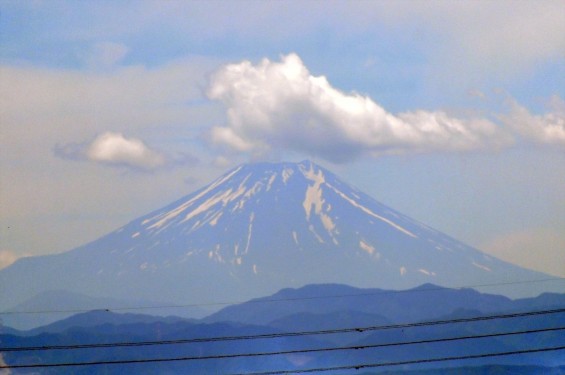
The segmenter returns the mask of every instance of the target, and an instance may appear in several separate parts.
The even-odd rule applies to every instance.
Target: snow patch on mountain
[[[374,255],[376,251],[374,247],[362,240],[360,240],[359,243],[359,247],[366,252],[371,255]]]
[[[306,171],[302,171],[305,177],[309,180],[313,182],[313,185],[308,185],[306,191],[305,198],[303,204],[304,209],[306,213],[307,220],[310,220],[311,211],[313,206],[316,214],[320,214],[322,210],[323,205],[324,201],[322,197],[322,191],[320,185],[325,182],[324,175],[320,169],[317,174],[311,169]]]
[[[297,234],[297,232],[296,231],[292,231],[292,234],[294,242],[297,245],[299,245]]]
[[[285,168],[282,172],[283,183],[286,185],[289,178],[293,175],[294,171],[293,169],[289,168]]]
[[[401,288],[413,287],[433,279],[438,284],[457,287],[476,284],[509,285],[514,281],[543,279],[549,276],[520,268],[491,257],[387,207],[360,191],[347,185],[326,169],[307,161],[299,163],[260,163],[237,167],[201,189],[162,208],[133,221],[97,240],[68,252],[51,256],[23,259],[0,271],[0,304],[11,306],[44,290],[70,288],[77,292],[126,298],[203,301],[214,295],[214,300],[250,298],[271,293],[285,287],[297,287],[311,283],[345,283],[360,287]],[[540,291],[544,285],[531,283],[531,288]],[[510,296],[517,289],[508,287]]]
[[[313,234],[319,243],[324,244],[325,242],[321,236],[317,233],[313,225],[311,223],[308,227],[309,231]]]
[[[436,273],[432,271],[427,270],[422,268],[421,268],[417,270],[419,271],[419,272],[428,276],[436,276]]]
[[[276,179],[277,175],[275,172],[270,178],[268,182],[267,188],[266,191],[270,191],[271,188],[273,184]]]
[[[472,264],[474,266],[489,272],[493,271],[488,267],[473,261]]]
[[[145,225],[155,220],[160,219],[146,229],[161,229],[164,225],[178,216],[186,210],[196,201],[226,181],[238,172],[242,167],[240,166],[224,176],[218,179],[203,190],[191,199],[181,205],[170,211],[159,215],[156,217],[144,220],[141,224]]]
[[[333,186],[329,184],[326,185],[335,191],[335,192],[352,205],[364,212],[388,224],[398,230],[414,238],[418,237],[411,232],[403,228],[390,220],[383,217],[379,215],[367,208],[359,204],[351,198],[346,195]]]
[[[325,213],[324,210],[325,200],[323,196],[323,192],[322,185],[325,184],[325,179],[322,170],[315,171],[314,167],[311,163],[308,170],[302,165],[300,165],[300,170],[306,179],[312,183],[307,186],[303,205],[306,215],[306,220],[309,221],[311,220],[312,209],[319,218],[324,228],[335,245],[340,244],[335,236],[337,232],[337,228],[331,216],[327,215],[331,208],[331,204],[326,204]],[[324,243],[324,241],[320,235],[316,232],[313,226],[311,226],[310,230],[316,237],[320,243]]]
[[[247,237],[247,241],[245,249],[243,253],[243,255],[244,255],[248,254],[251,242],[252,233],[253,227],[253,223],[255,216],[256,215],[252,212],[249,219],[249,223]]]
[[[215,214],[209,222],[209,225],[214,226],[218,223],[218,221],[223,214],[223,212],[219,212]]]
[[[219,203],[222,203],[222,207],[224,207],[230,202],[236,199],[242,195],[246,192],[246,188],[242,184],[236,191],[232,191],[232,189],[228,189],[227,191],[221,192],[204,202],[195,209],[186,215],[184,219],[179,223],[181,224],[188,221],[192,218],[202,213],[207,211],[211,208],[215,206]]]

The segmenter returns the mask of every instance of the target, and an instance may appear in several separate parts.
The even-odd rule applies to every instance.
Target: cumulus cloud
[[[512,99],[508,100],[510,104],[510,113],[501,117],[506,126],[513,130],[526,140],[544,144],[551,144],[565,146],[565,103],[559,97],[555,96],[550,103],[551,111],[541,115],[535,115],[516,101]]]
[[[200,159],[188,152],[184,152],[173,154],[167,154],[148,147],[141,139],[126,137],[121,133],[107,131],[95,137],[91,142],[78,143],[56,144],[53,148],[53,153],[56,157],[67,160],[78,161],[89,161],[111,166],[115,166],[124,167],[136,170],[151,171],[160,168],[167,168],[190,165],[193,166],[200,163]]]
[[[99,135],[90,143],[74,143],[62,145],[56,145],[53,151],[56,156],[70,160],[89,160],[95,162],[109,165],[122,166],[144,170],[153,170],[166,164],[166,159],[163,154],[148,147],[142,140],[134,138],[126,138],[122,133],[106,132]]]
[[[373,155],[446,151],[451,152],[468,151],[486,147],[498,147],[508,142],[510,138],[491,121],[484,119],[460,119],[452,117],[441,111],[432,112],[421,110],[393,115],[369,97],[354,93],[345,93],[333,88],[325,76],[312,76],[297,54],[288,54],[278,63],[264,58],[257,66],[248,61],[224,66],[212,76],[208,91],[208,98],[222,102],[227,108],[227,125],[213,127],[210,137],[214,143],[227,146],[230,150],[260,154],[279,149],[289,149],[308,153],[335,162],[343,162],[365,154]]]
[[[90,160],[110,164],[123,164],[144,169],[153,169],[164,164],[164,156],[146,146],[141,140],[133,138],[127,138],[119,133],[107,132],[100,135],[91,143],[86,151],[86,155]]]

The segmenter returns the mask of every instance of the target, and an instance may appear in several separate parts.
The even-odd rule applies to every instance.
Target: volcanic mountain
[[[544,279],[547,275],[524,269],[489,256],[387,207],[342,181],[329,171],[309,161],[298,163],[262,163],[239,166],[197,191],[163,208],[135,220],[104,237],[70,251],[54,255],[23,258],[0,272],[0,305],[5,309],[47,290],[64,290],[93,296],[171,302],[181,304],[234,301],[270,294],[287,287],[298,287],[312,283],[342,283],[358,287],[405,288],[430,283],[454,287],[510,283]],[[530,294],[539,293],[540,284],[530,283]]]

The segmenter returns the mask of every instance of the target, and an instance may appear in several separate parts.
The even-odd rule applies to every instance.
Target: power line
[[[435,342],[460,340],[516,334],[526,333],[530,333],[535,331],[529,332],[521,332],[485,335],[481,336],[418,341],[401,343],[380,344],[348,347],[340,347],[313,349],[293,350],[275,352],[230,354],[212,356],[194,357],[158,358],[118,360],[114,361],[72,362],[22,365],[1,365],[0,369],[35,368],[60,367],[87,366],[150,363],[187,361],[215,359],[224,359],[242,357],[251,357],[279,355],[344,350],[354,350],[388,346],[394,346],[418,344]],[[344,366],[319,368],[296,370],[287,370],[263,372],[245,373],[248,375],[263,375],[286,374],[312,372],[331,371],[389,366],[459,360],[521,354],[563,350],[565,346],[530,349],[509,352],[493,353],[488,353],[473,355],[453,357],[435,358],[422,359],[407,361],[378,363],[374,364],[363,364]]]
[[[264,356],[281,355],[305,353],[354,350],[398,346],[433,343],[455,341],[484,338],[537,333],[565,330],[565,326],[548,328],[533,330],[496,333],[477,335],[463,336],[446,338],[399,342],[341,347],[333,347],[309,349],[302,349],[272,352],[229,354],[193,357],[154,359],[132,360],[113,361],[76,363],[69,364],[67,366],[81,366],[99,364],[118,364],[146,362],[156,362],[184,360],[182,361],[199,360],[222,359],[245,357],[251,357]],[[67,364],[49,364],[45,365],[31,365],[8,366],[5,368],[42,367],[58,367],[67,365]]]
[[[145,363],[183,361],[225,359],[248,357],[253,357],[281,355],[326,352],[337,351],[358,350],[398,346],[413,345],[456,341],[485,338],[498,337],[556,331],[565,330],[565,327],[555,327],[533,330],[508,332],[463,336],[445,338],[398,342],[376,344],[338,347],[333,347],[306,349],[301,349],[271,352],[249,353],[244,353],[190,357],[161,358],[106,361],[75,362],[48,364],[10,365],[0,366],[0,369],[7,368],[35,368],[58,367],[101,365],[130,364],[137,363]]]
[[[383,290],[376,292],[332,295],[289,298],[283,298],[269,299],[268,297],[248,300],[200,303],[192,304],[162,305],[135,306],[127,307],[78,309],[52,310],[29,310],[7,311],[1,311],[0,315],[37,314],[68,313],[78,313],[94,311],[104,311],[108,312],[161,309],[186,308],[197,307],[226,306],[245,303],[265,303],[323,299],[342,298],[370,296],[378,295],[397,294],[425,292],[449,290],[468,289],[487,287],[511,285],[524,284],[553,281],[564,281],[565,278],[558,277],[544,279],[528,280],[494,283],[449,287],[445,287],[439,286],[431,288],[400,290]]]
[[[565,308],[560,309],[546,310],[483,316],[445,320],[440,320],[410,323],[362,327],[306,331],[300,331],[280,333],[273,333],[250,335],[230,336],[210,337],[186,339],[133,342],[123,342],[95,344],[60,345],[25,347],[0,347],[0,352],[34,351],[43,350],[64,350],[96,348],[131,347],[158,345],[214,342],[225,341],[236,341],[279,338],[286,337],[294,337],[314,335],[322,335],[344,333],[356,333],[381,330],[452,324],[513,318],[529,316],[536,316],[561,313],[565,312]]]
[[[356,370],[370,368],[384,367],[415,364],[429,363],[450,361],[459,360],[477,359],[482,358],[506,356],[534,353],[546,352],[564,350],[565,346],[561,346],[557,347],[551,347],[541,348],[522,350],[502,352],[488,353],[472,355],[435,358],[412,360],[392,362],[387,362],[367,364],[361,364],[344,366],[316,368],[296,370],[286,370],[248,373],[242,374],[229,374],[232,375],[278,375],[287,374],[306,373],[321,372],[345,370]]]

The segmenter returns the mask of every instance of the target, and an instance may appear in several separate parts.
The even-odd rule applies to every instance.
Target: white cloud
[[[81,159],[80,152],[82,145],[73,142],[92,139],[110,129],[125,135],[136,135],[162,150],[166,149],[169,155],[167,161],[176,164],[183,163],[176,155],[187,151],[186,145],[178,139],[194,139],[201,132],[199,128],[215,117],[214,107],[204,102],[200,107],[191,103],[201,101],[203,97],[201,86],[205,84],[205,75],[217,65],[217,61],[198,57],[187,57],[164,65],[148,68],[141,66],[129,66],[106,70],[85,71],[54,69],[24,65],[0,65],[0,107],[1,115],[0,160],[2,173],[30,173],[34,169],[45,170],[44,165],[49,161],[48,152],[55,144],[60,156]],[[27,169],[12,167],[25,161]],[[172,131],[175,138],[169,137]]]
[[[53,147],[53,153],[56,157],[67,160],[80,161],[89,161],[112,166],[128,167],[137,170],[143,170],[148,171],[159,168],[191,165],[194,166],[200,162],[199,158],[187,152],[183,152],[172,155],[161,152],[151,148],[145,144],[142,140],[135,138],[127,138],[121,133],[107,131],[97,136],[90,142],[79,143],[57,144]]]
[[[565,103],[559,97],[554,96],[551,103],[552,111],[541,115],[533,115],[529,110],[522,106],[515,100],[509,98],[510,108],[510,113],[500,117],[506,126],[521,135],[524,139],[538,143],[547,144],[551,144],[565,146]]]
[[[182,179],[189,175],[205,182],[221,172],[198,161],[193,155],[203,155],[201,141],[194,140],[202,132],[201,128],[223,117],[216,105],[206,100],[202,92],[206,75],[218,66],[217,59],[188,56],[161,65],[143,66],[117,66],[110,70],[65,70],[25,64],[0,64],[0,181],[11,181],[0,188],[0,227],[12,226],[11,230],[0,233],[1,245],[17,253],[41,254],[69,249],[107,233],[131,218],[142,214],[189,192]],[[127,165],[114,167],[87,161],[84,151],[96,137],[109,130],[123,134],[125,138],[138,138],[153,150],[165,156],[165,164],[157,169],[158,173],[121,173]],[[61,157],[82,160],[80,163],[62,162]],[[100,206],[100,201],[112,201],[112,205]],[[139,167],[133,167],[135,172],[144,171]]]
[[[162,166],[165,162],[164,156],[144,144],[141,140],[133,138],[125,138],[121,133],[105,132],[97,137],[89,146],[86,151],[86,155],[89,160],[97,162],[115,165],[122,165],[149,170]]]
[[[430,112],[421,110],[392,115],[369,97],[354,93],[346,94],[332,87],[324,76],[312,76],[296,53],[283,56],[281,62],[273,62],[264,58],[257,66],[248,61],[225,66],[212,76],[208,92],[209,98],[221,101],[227,108],[227,125],[212,128],[211,138],[214,143],[228,146],[233,151],[263,153],[278,149],[289,149],[305,152],[336,162],[348,160],[363,154],[373,155],[438,151],[467,151],[485,147],[500,146],[508,142],[508,137],[493,123],[485,119],[466,120],[454,118],[442,111]]]

